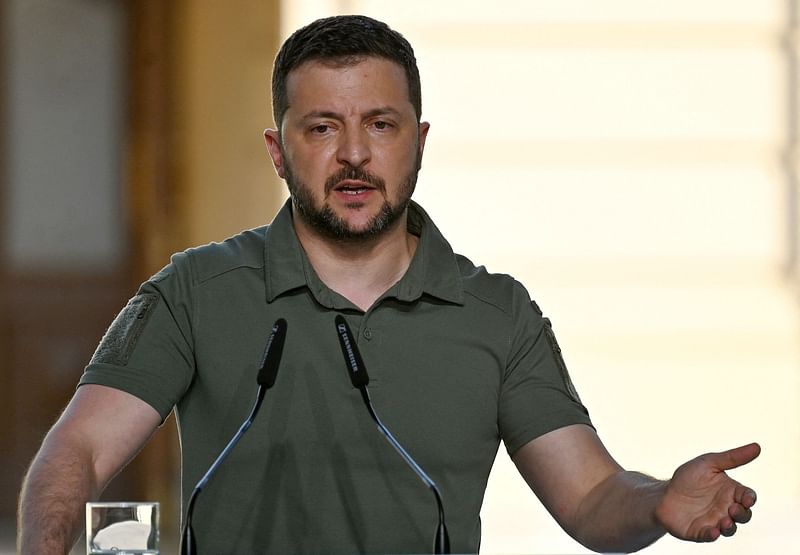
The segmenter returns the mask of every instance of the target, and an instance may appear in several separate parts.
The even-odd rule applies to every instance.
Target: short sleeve
[[[165,419],[191,383],[194,372],[194,359],[192,345],[192,284],[191,269],[187,256],[182,253],[173,257],[170,264],[142,285],[117,316],[107,330],[82,376],[79,385],[94,384],[109,386],[130,393],[151,405]]]
[[[583,405],[571,380],[549,320],[544,317],[520,285],[515,292],[513,316],[513,335],[500,394],[499,417],[500,432],[509,455],[533,439],[553,430],[573,424],[584,424],[592,426],[587,409]]]

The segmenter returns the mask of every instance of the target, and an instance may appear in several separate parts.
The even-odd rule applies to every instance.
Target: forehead
[[[305,62],[289,73],[286,88],[289,112],[295,113],[321,109],[352,108],[358,106],[368,108],[370,104],[391,106],[399,111],[408,109],[413,110],[409,96],[408,83],[404,69],[397,63],[383,58],[373,57],[349,58],[346,63],[330,60],[316,60]]]

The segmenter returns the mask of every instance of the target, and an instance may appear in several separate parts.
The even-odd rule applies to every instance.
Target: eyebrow
[[[306,120],[318,118],[326,118],[342,120],[344,117],[341,113],[325,110],[315,110],[305,114],[301,119],[304,121]],[[399,116],[400,112],[396,109],[389,106],[382,106],[368,111],[361,116],[364,118],[369,118],[384,115],[390,115]]]

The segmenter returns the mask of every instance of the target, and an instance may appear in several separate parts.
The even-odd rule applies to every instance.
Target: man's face
[[[306,62],[290,73],[287,82],[288,109],[285,114],[280,133],[272,129],[266,132],[267,144],[278,174],[286,180],[297,216],[312,229],[323,236],[341,239],[359,239],[378,235],[389,229],[403,216],[415,185],[428,127],[427,123],[418,124],[415,112],[409,100],[407,82],[402,66],[381,58],[367,57],[355,65],[335,66],[319,61]]]

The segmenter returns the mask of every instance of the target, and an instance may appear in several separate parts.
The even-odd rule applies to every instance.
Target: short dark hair
[[[344,15],[319,19],[296,31],[285,41],[275,59],[272,77],[272,104],[274,121],[279,131],[285,113],[288,108],[287,81],[290,72],[306,62],[318,60],[345,65],[357,64],[365,57],[379,57],[397,63],[404,69],[408,83],[409,100],[413,105],[418,121],[421,117],[421,89],[419,73],[412,47],[406,39],[383,22],[362,15]]]

